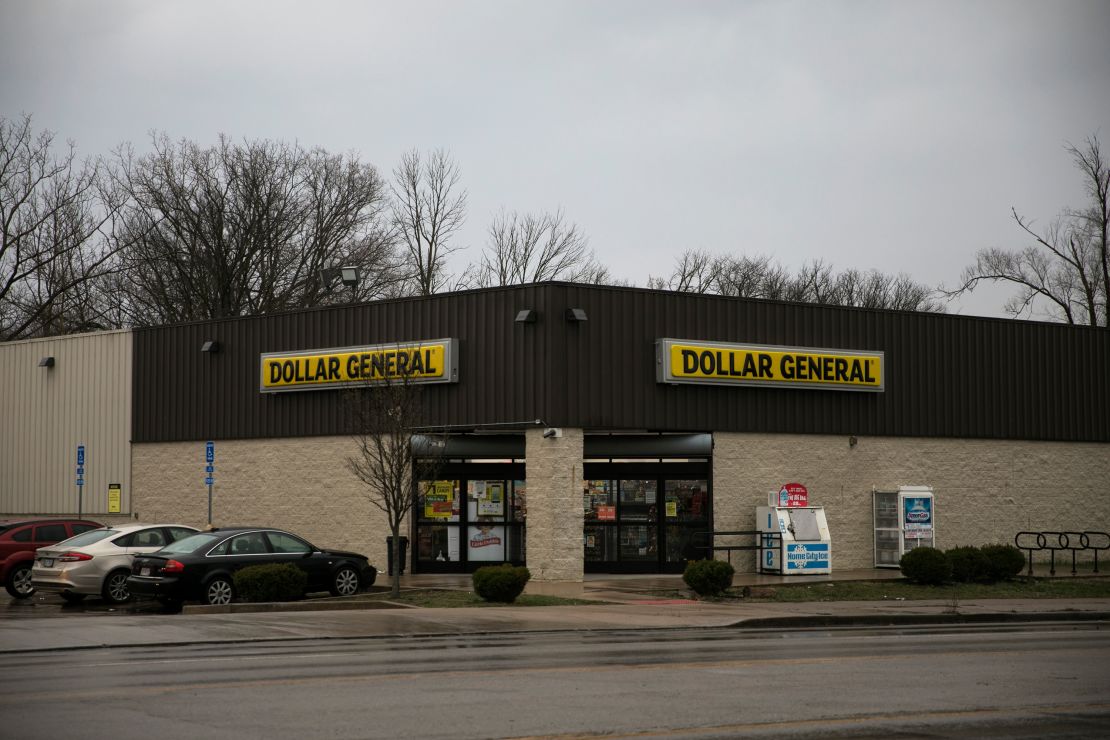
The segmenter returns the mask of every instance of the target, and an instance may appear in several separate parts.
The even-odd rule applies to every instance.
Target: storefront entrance
[[[584,568],[586,572],[643,573],[677,573],[683,571],[688,560],[704,558],[711,518],[711,498],[708,462],[663,463],[659,462],[587,463],[584,467]]]

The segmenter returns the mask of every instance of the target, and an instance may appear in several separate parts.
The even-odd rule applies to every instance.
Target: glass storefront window
[[[658,557],[656,544],[657,538],[657,530],[655,526],[641,525],[620,525],[619,530],[619,548],[620,560],[625,562],[644,561],[655,561]]]
[[[459,558],[459,527],[444,525],[423,525],[418,528],[417,545],[417,559],[427,561],[457,562]]]
[[[705,523],[701,523],[694,525],[678,525],[668,524],[665,529],[666,555],[666,563],[684,563],[690,560],[698,560],[710,557],[709,551],[705,549],[708,544],[708,537]]]
[[[484,469],[480,477],[469,478],[455,469],[441,471],[442,480],[422,480],[418,482],[413,545],[414,567],[418,572],[465,572],[484,564],[505,562],[524,563],[526,555],[526,481],[523,477],[517,478],[523,471],[505,469],[506,477],[496,478],[501,469]]]
[[[613,482],[608,480],[586,480],[584,484],[583,496],[584,520],[611,521],[616,521],[616,503]]]
[[[473,562],[505,562],[505,525],[482,524],[477,526],[469,526],[467,536],[467,560]]]
[[[513,493],[511,513],[511,521],[525,523],[527,512],[527,501],[526,484],[524,480],[512,480],[513,488]]]
[[[619,482],[620,504],[619,518],[623,522],[656,522],[658,517],[657,504],[657,480],[640,479],[638,480],[623,480]]]
[[[665,485],[665,508],[664,515],[668,523],[702,521],[707,520],[708,486],[706,480],[666,480]]]
[[[617,560],[617,527],[593,524],[587,524],[584,528],[584,557],[587,562],[612,562]]]
[[[470,480],[468,484],[468,520],[472,522],[503,522],[505,518],[508,493],[506,480]]]
[[[418,518],[426,520],[449,522],[458,522],[460,513],[459,490],[459,480],[437,480],[435,481],[421,481],[417,500]]]

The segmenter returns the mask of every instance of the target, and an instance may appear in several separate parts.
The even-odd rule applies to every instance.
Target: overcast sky
[[[274,138],[358,153],[387,175],[406,149],[447,148],[458,162],[469,197],[469,218],[460,242],[475,261],[497,210],[543,211],[563,208],[616,276],[643,285],[650,275],[669,275],[675,256],[687,248],[775,257],[792,268],[819,257],[837,266],[907,273],[925,284],[953,283],[978,248],[1026,245],[1010,216],[1011,206],[1045,224],[1065,206],[1082,204],[1084,188],[1062,146],[1098,132],[1110,146],[1110,2],[572,2],[289,2],[230,0],[188,2],[0,0],[0,117],[32,113],[37,126],[74,140],[82,154],[103,154],[124,140],[143,148],[152,129],[210,144],[221,131],[235,138]],[[998,316],[1006,291],[983,291],[949,310]]]

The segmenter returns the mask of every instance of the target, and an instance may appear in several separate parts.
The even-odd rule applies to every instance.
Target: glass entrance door
[[[585,568],[586,572],[682,572],[688,560],[704,558],[710,519],[710,496],[707,464],[595,464],[586,465],[586,473],[592,477],[583,482],[583,536]]]

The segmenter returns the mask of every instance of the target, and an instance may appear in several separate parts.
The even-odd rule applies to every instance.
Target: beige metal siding
[[[130,449],[132,366],[132,332],[116,331],[0,344],[0,515],[25,514],[75,514],[79,506],[75,472],[77,445],[84,444],[86,455],[82,513],[93,516],[108,513],[108,484],[119,483],[122,488],[121,507],[124,514],[130,512]],[[41,358],[55,357],[54,368],[38,367]]]

